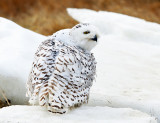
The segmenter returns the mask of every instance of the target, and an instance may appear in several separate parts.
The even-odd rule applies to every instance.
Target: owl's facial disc
[[[90,50],[97,45],[99,36],[98,33],[98,31],[96,27],[90,24],[86,23],[81,23],[83,24],[79,24],[73,27],[71,31],[71,35],[75,44],[80,47],[82,48],[90,51]]]

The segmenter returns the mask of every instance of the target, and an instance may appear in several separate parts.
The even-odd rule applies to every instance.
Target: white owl
[[[44,41],[39,47],[36,53],[35,52],[35,57],[30,75],[29,74],[29,79],[27,83],[27,96],[30,98],[29,103],[33,105],[37,105],[46,106],[49,111],[55,113],[63,114],[71,108],[88,102],[90,89],[95,78],[96,70],[96,63],[95,59],[93,55],[90,51],[97,43],[98,33],[97,28],[92,25],[87,23],[83,23],[75,26],[71,29],[67,29],[61,30],[52,35],[49,39]]]

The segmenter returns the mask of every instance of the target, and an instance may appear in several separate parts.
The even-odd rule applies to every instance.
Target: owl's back
[[[96,62],[94,57],[91,53],[80,48],[75,46],[69,45],[63,42],[55,40],[54,37],[43,42],[42,43],[39,47],[35,55],[35,57],[27,84],[28,91],[27,93],[30,98],[30,103],[33,104],[38,104],[42,106],[47,106],[48,110],[55,113],[64,113],[66,112],[68,108],[81,105],[81,104],[89,102],[88,101],[90,88],[92,85],[93,81],[95,78],[96,66]]]

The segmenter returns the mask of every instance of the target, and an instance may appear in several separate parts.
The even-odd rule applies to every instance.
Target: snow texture
[[[35,122],[42,123],[76,123],[74,122],[79,123],[156,123],[156,119],[154,117],[150,117],[150,116],[139,111],[134,110],[127,108],[115,108],[96,106],[95,107],[83,106],[78,109],[74,110],[71,112],[67,114],[61,115],[54,115],[46,110],[45,108],[38,106],[11,106],[9,107],[3,108],[3,110],[0,110],[0,122],[9,123],[7,122],[18,123],[37,123]]]
[[[29,71],[30,71],[34,55],[35,52],[40,42],[46,38],[46,37],[23,28],[11,21],[3,18],[0,18],[0,85],[1,89],[6,92],[5,93],[6,97],[12,101],[12,104],[27,104],[29,99],[25,98],[26,88],[25,84],[29,75]],[[1,95],[0,95],[1,98],[3,96]]]
[[[102,11],[96,12],[91,10],[81,9],[68,9],[68,12],[72,17],[80,22],[88,22],[98,27],[102,34],[99,45],[94,50],[95,56],[97,60],[98,65],[97,72],[97,77],[96,82],[93,87],[91,96],[93,96],[94,100],[98,100],[97,97],[101,99],[101,103],[104,101],[108,100],[107,105],[114,107],[128,107],[140,110],[158,118],[159,123],[160,121],[160,73],[160,25],[155,23],[148,22],[137,18],[111,12],[106,12]],[[106,100],[94,95],[94,93],[98,95],[102,95],[101,97],[106,99]]]
[[[98,27],[102,34],[98,45],[93,51],[97,61],[97,78],[91,89],[89,104],[81,107],[72,111],[68,114],[62,116],[50,114],[45,110],[39,107],[25,106],[13,106],[0,109],[0,121],[7,122],[7,121],[18,122],[35,122],[36,120],[48,122],[55,121],[60,122],[65,120],[74,122],[75,120],[80,122],[85,121],[95,122],[101,120],[101,122],[118,123],[116,122],[131,123],[156,123],[155,117],[160,122],[160,72],[160,25],[155,23],[148,22],[140,19],[110,12],[96,12],[91,10],[81,9],[68,9],[68,13],[75,19],[81,22],[88,22]],[[0,17],[0,86],[5,92],[7,97],[11,100],[13,104],[27,104],[28,99],[24,96],[26,91],[25,86],[33,59],[34,54],[38,44],[46,38],[46,37],[25,29],[6,19]],[[109,108],[108,106],[113,107],[115,108]],[[128,107],[132,108],[134,109],[128,109]]]

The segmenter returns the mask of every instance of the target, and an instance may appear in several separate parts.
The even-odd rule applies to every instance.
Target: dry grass
[[[0,102],[0,108],[4,107],[9,106],[5,101],[4,103],[1,99]]]
[[[66,8],[70,7],[75,8],[87,8],[95,10],[104,10],[116,12],[142,18],[151,21],[155,22],[160,23],[160,0],[57,0],[5,0],[0,0],[0,16],[2,16],[10,19],[14,21],[24,27],[45,35],[49,35],[56,31],[61,29],[64,28],[69,28],[76,24],[77,22],[72,19],[66,12]]]
[[[1,98],[3,99],[0,98],[0,108],[7,106],[10,106],[10,103],[5,94],[5,93],[1,88],[0,86],[0,97],[3,97]],[[3,100],[2,102],[2,99],[5,100],[5,103]]]

